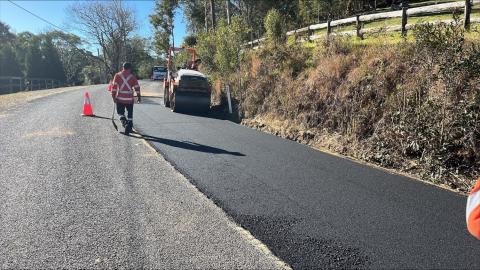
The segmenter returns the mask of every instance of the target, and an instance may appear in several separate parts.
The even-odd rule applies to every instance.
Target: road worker
[[[475,237],[480,240],[480,177],[475,186],[470,193],[467,202],[466,213],[467,227],[469,232]]]
[[[133,127],[133,115],[134,93],[135,90],[138,102],[141,102],[140,87],[136,78],[132,73],[132,66],[129,62],[124,62],[122,67],[122,71],[118,72],[114,77],[112,83],[112,90],[111,94],[113,99],[116,104],[117,113],[120,118],[122,125],[125,129],[125,133],[127,134],[131,132]],[[125,117],[125,110],[127,110],[127,117]]]

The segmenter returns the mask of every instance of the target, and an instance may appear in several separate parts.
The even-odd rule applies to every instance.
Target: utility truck
[[[152,80],[164,80],[166,78],[167,72],[167,68],[166,68],[162,66],[154,66],[152,69]]]
[[[180,48],[170,47],[168,53],[167,77],[164,80],[163,86],[164,98],[164,104],[166,107],[170,107],[173,112],[177,112],[181,110],[195,110],[199,109],[203,111],[207,111],[210,109],[211,95],[211,88],[206,76],[198,71],[198,66],[201,62],[201,60],[196,58],[196,53],[194,48]],[[179,52],[188,52],[192,57],[183,66],[178,68],[175,70],[171,55]]]

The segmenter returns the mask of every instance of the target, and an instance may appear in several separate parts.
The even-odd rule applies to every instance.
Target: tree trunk
[[[205,31],[208,31],[208,6],[207,8],[208,4],[207,0],[205,0],[204,5],[205,3],[204,8],[204,15],[205,27]]]
[[[216,24],[215,11],[215,1],[213,0],[209,0],[210,4],[211,22],[212,29],[215,29]]]
[[[226,12],[227,20],[227,24],[230,25],[230,0],[226,0]]]

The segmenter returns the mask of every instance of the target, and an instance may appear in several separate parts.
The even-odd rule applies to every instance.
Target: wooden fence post
[[[467,31],[471,30],[470,29],[470,16],[472,8],[472,4],[470,0],[465,0],[465,4],[464,19],[464,29]]]
[[[363,39],[363,35],[361,33],[361,28],[360,15],[356,15],[356,36],[361,39]]]
[[[406,37],[405,36],[407,35],[407,31],[406,26],[408,21],[407,18],[407,12],[408,8],[406,7],[402,7],[402,24],[401,28],[402,36]]]
[[[332,32],[331,21],[332,21],[330,17],[329,16],[327,23],[327,36],[329,36]]]

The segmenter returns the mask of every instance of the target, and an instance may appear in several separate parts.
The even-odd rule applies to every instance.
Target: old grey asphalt
[[[465,209],[466,197],[415,180],[400,176],[317,151],[306,146],[263,133],[208,115],[175,114],[163,106],[160,98],[146,98],[143,105],[136,108],[136,126],[144,136],[155,147],[202,191],[210,197],[241,225],[269,246],[275,254],[297,269],[326,268],[463,268],[480,268],[480,243],[468,234],[465,224]],[[144,88],[160,93],[160,84],[147,83]]]
[[[278,268],[284,266],[260,243],[233,223],[220,208],[202,194],[168,163],[141,139],[125,136],[115,132],[109,120],[112,104],[104,85],[85,88],[91,92],[94,111],[98,118],[85,118],[80,116],[82,105],[82,89],[41,98],[0,111],[0,268],[141,268],[198,268],[202,269],[223,268]]]

